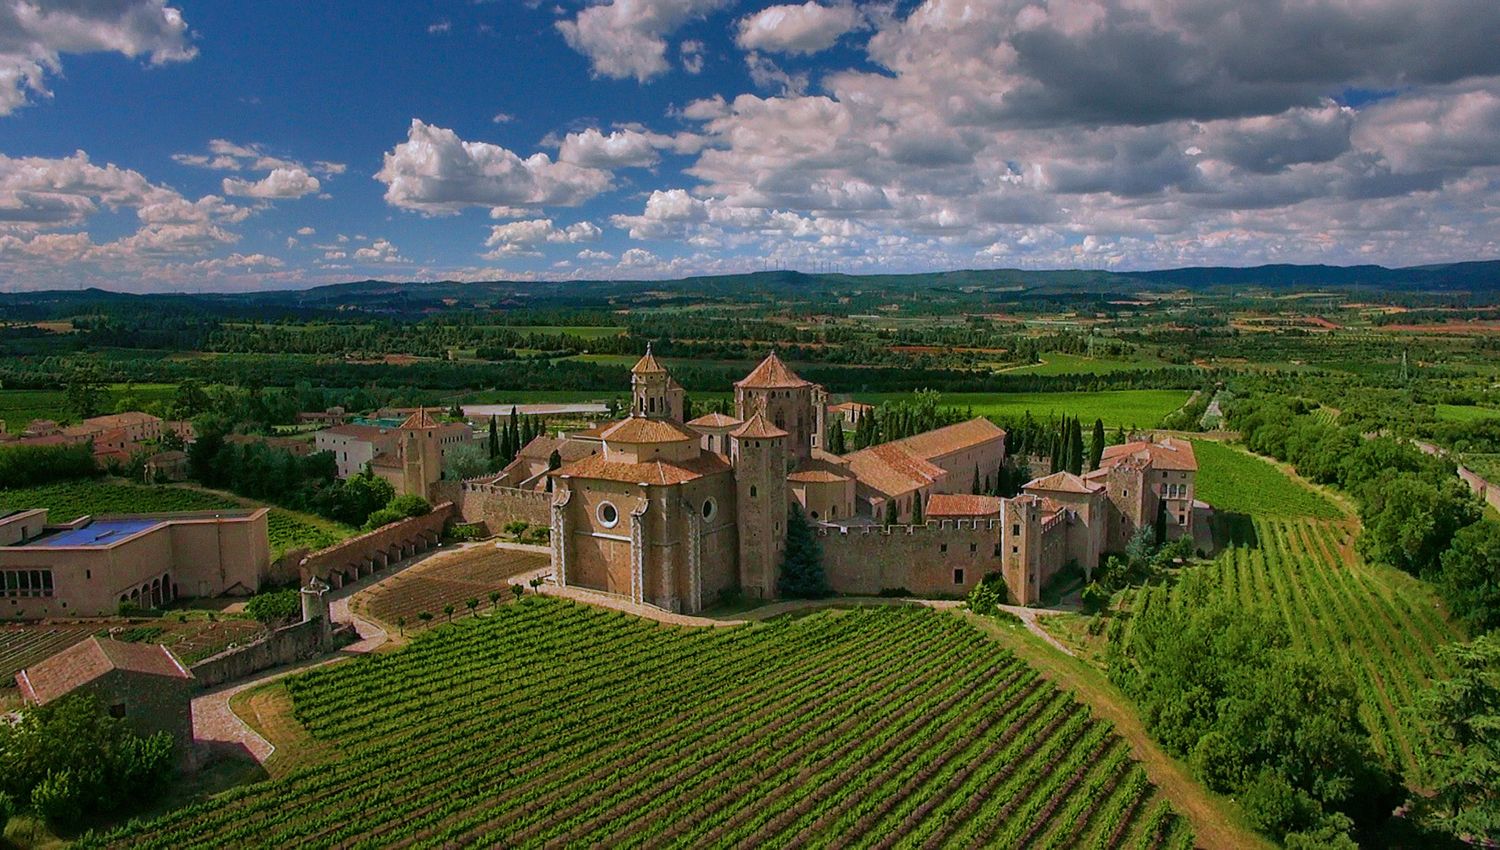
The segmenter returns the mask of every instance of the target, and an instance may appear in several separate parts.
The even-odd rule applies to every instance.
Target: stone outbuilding
[[[181,759],[191,758],[193,735],[191,700],[196,684],[193,674],[164,645],[123,642],[105,638],[91,637],[17,673],[16,680],[24,704],[41,707],[74,693],[92,693],[110,715],[124,720],[137,734],[150,735],[166,730],[172,736]]]

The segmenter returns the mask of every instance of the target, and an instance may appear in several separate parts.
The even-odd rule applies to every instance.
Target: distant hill
[[[1281,289],[1324,289],[1411,292],[1500,293],[1500,261],[1491,260],[1392,269],[1380,266],[1270,265],[1251,267],[1198,267],[1132,272],[1092,270],[960,270],[928,273],[871,275],[811,274],[786,270],[662,280],[636,280],[436,282],[356,281],[296,290],[226,293],[132,295],[96,289],[0,293],[0,307],[16,319],[63,314],[92,305],[144,303],[154,309],[209,310],[223,313],[283,311],[301,314],[348,311],[410,315],[464,308],[573,307],[608,309],[649,304],[660,305],[719,299],[774,302],[787,298],[850,297],[877,304],[884,298],[908,300],[921,293],[958,299],[981,292],[985,302],[1053,300],[1072,302],[1107,299],[1138,291]]]

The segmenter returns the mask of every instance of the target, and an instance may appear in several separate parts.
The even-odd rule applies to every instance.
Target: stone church
[[[1195,464],[1190,443],[1173,439],[1111,446],[1099,468],[1083,476],[1058,473],[1031,481],[1015,499],[973,495],[974,483],[996,474],[1005,457],[1005,432],[982,417],[840,456],[822,449],[829,407],[826,389],[803,379],[773,352],[734,387],[734,416],[713,413],[683,422],[685,392],[649,350],[631,370],[632,393],[629,417],[552,439],[524,457],[557,451],[565,461],[559,469],[540,472],[523,459],[492,481],[466,484],[466,494],[491,501],[548,499],[554,577],[559,584],[585,587],[674,611],[699,612],[731,592],[754,598],[775,598],[790,506],[797,503],[815,528],[830,585],[836,592],[870,594],[897,589],[919,595],[962,596],[988,574],[1003,575],[1013,602],[1034,603],[1047,580],[1070,561],[1091,570],[1104,553],[1120,549],[1137,528],[1168,519],[1168,536],[1192,535]],[[465,497],[465,515],[487,512]]]

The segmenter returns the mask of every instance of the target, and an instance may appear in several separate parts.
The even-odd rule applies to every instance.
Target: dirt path
[[[1096,670],[1076,658],[1064,656],[1052,651],[1053,640],[1043,645],[1032,636],[1031,631],[1021,632],[989,618],[962,613],[982,630],[991,635],[1057,685],[1091,706],[1098,716],[1111,722],[1120,736],[1130,744],[1133,756],[1141,763],[1151,780],[1193,826],[1198,846],[1208,848],[1264,848],[1268,850],[1274,846],[1245,825],[1230,802],[1207,791],[1191,774],[1184,764],[1167,753],[1153,740],[1126,697]]]

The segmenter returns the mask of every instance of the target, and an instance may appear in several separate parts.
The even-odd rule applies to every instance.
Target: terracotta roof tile
[[[773,351],[753,370],[743,379],[735,383],[735,387],[754,389],[772,389],[795,388],[810,386],[810,382],[801,378]]]
[[[639,444],[681,442],[698,439],[698,435],[688,430],[682,425],[671,420],[632,416],[600,431],[600,436],[603,440],[629,444]]]
[[[711,453],[704,453],[695,459],[680,461],[654,461],[642,463],[625,463],[606,460],[602,455],[594,455],[565,466],[553,472],[554,476],[607,480],[625,483],[638,483],[656,485],[670,485],[683,483],[708,475],[731,471],[732,467],[722,456]]]
[[[667,371],[655,358],[652,353],[650,343],[648,342],[647,350],[643,357],[632,367],[631,372],[635,374],[655,374],[666,373]]]
[[[811,458],[801,462],[793,472],[788,475],[788,480],[801,483],[829,483],[852,480],[854,475],[843,461],[832,461],[820,458]]]
[[[1100,485],[1091,483],[1078,476],[1065,471],[1061,471],[1031,481],[1024,485],[1024,489],[1032,489],[1055,492],[1078,493],[1092,493],[1101,490]]]
[[[121,670],[141,674],[192,680],[192,674],[175,659],[167,648],[159,644],[133,643],[91,637],[22,671],[16,677],[25,698],[34,703],[44,704],[63,696],[113,670]]]
[[[399,428],[403,430],[416,430],[430,428],[437,428],[439,424],[427,411],[424,406],[410,415],[406,420],[402,422]]]
[[[714,412],[696,418],[685,424],[691,426],[714,428],[723,428],[736,426],[742,424],[742,420],[722,413]]]
[[[160,422],[158,417],[138,411],[127,412],[84,419],[81,424],[97,429],[104,429],[123,428],[131,426]]]
[[[946,471],[916,455],[899,443],[887,443],[860,450],[844,457],[859,482],[887,496],[899,496],[933,484],[946,475]]]
[[[1173,470],[1196,471],[1198,467],[1191,442],[1167,436],[1161,443],[1146,441],[1137,441],[1105,447],[1099,468],[1112,467],[1126,457],[1131,457],[1149,461],[1152,468],[1160,470]]]
[[[928,499],[925,515],[929,517],[972,517],[999,516],[1002,510],[1002,501],[999,497],[963,494],[933,494]]]
[[[925,432],[896,441],[920,457],[929,460],[996,440],[1004,440],[1005,431],[986,418],[977,418]]]
[[[750,418],[735,430],[731,432],[730,436],[741,439],[746,438],[771,439],[789,436],[787,432],[768,421],[760,412],[756,411]]]

